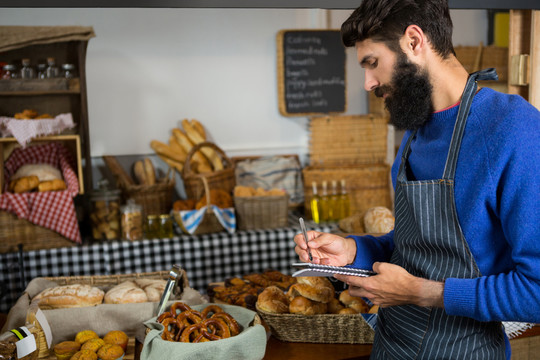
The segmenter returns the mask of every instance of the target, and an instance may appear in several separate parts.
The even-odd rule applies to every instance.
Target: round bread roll
[[[289,308],[289,312],[293,314],[310,315],[323,314],[327,312],[327,304],[311,300],[302,296],[296,296],[290,303]]]
[[[149,302],[159,302],[165,290],[167,282],[166,280],[156,279],[135,279],[135,283],[144,290],[147,296]]]
[[[339,310],[338,314],[357,314],[358,312],[352,308],[344,307],[343,309]]]
[[[339,297],[340,302],[344,304],[345,306],[353,309],[357,312],[362,313],[368,313],[370,307],[369,306],[361,297],[355,297],[350,295],[349,290],[350,289],[347,289],[342,292]]]
[[[345,308],[337,298],[332,298],[330,302],[328,302],[328,313],[334,314],[338,314],[340,310],[341,310]]]
[[[48,164],[25,164],[18,168],[14,175],[9,180],[15,180],[19,178],[26,177],[34,175],[38,177],[40,182],[53,180],[58,179],[63,179],[62,175],[59,169],[55,167]]]
[[[293,284],[289,289],[288,293],[289,299],[294,298],[299,295],[318,302],[327,303],[331,301],[335,294],[335,290],[332,284],[327,278],[323,277],[297,277],[297,284]]]
[[[257,309],[267,312],[281,314],[289,312],[289,301],[287,297],[283,291],[276,286],[271,285],[265,288],[258,296],[256,304]]]
[[[379,207],[374,207],[367,210],[364,216],[364,220],[365,232],[370,233],[387,233],[394,229],[395,219],[391,211],[387,207],[377,206]]]
[[[145,291],[132,281],[126,281],[117,285],[109,290],[105,295],[104,299],[104,303],[109,304],[118,304],[135,303],[139,303],[148,302],[148,298]]]
[[[103,303],[104,292],[99,288],[88,285],[76,284],[69,285],[59,286],[46,289],[34,297],[33,301],[37,301],[41,309],[49,309],[64,308],[94,306]]]

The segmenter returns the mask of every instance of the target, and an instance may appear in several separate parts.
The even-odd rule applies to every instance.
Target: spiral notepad
[[[309,263],[293,263],[292,266],[299,269],[299,270],[293,273],[292,276],[329,276],[333,274],[338,274],[358,276],[365,277],[371,276],[377,274],[374,272],[369,270],[347,267],[342,267],[336,266],[315,264]]]

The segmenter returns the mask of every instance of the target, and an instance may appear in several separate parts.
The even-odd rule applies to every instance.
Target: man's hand
[[[353,262],[356,254],[356,243],[353,239],[341,237],[335,234],[323,233],[315,231],[307,231],[309,241],[307,246],[303,234],[298,234],[293,238],[296,244],[295,251],[299,256],[300,260],[304,262],[309,262],[307,250],[308,245],[310,249],[313,257],[312,263],[337,266],[343,266]]]
[[[411,304],[426,307],[444,307],[444,301],[443,297],[444,283],[429,280],[413,276],[401,267],[393,264],[377,262],[373,264],[373,270],[378,274],[370,277],[361,277],[335,274],[335,278],[349,284],[349,291],[352,296],[363,297],[367,298],[373,303],[382,307]]]

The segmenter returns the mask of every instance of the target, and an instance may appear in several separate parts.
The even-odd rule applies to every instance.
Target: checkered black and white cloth
[[[126,241],[115,241],[83,246],[32,251],[17,253],[0,254],[0,312],[7,313],[25,289],[28,282],[35,277],[47,277],[136,273],[170,270],[173,264],[177,264],[186,270],[190,285],[204,294],[209,283],[222,281],[229,277],[239,276],[268,269],[275,269],[287,274],[292,274],[291,263],[299,260],[294,250],[293,237],[301,231],[297,225],[284,228],[261,230],[241,231],[231,234],[224,232],[195,236],[184,235],[167,239],[157,239],[132,242]],[[308,229],[329,232],[335,230],[335,225],[319,225],[307,223]]]

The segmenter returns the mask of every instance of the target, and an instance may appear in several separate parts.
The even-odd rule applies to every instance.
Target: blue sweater
[[[483,321],[518,321],[540,323],[540,112],[519,96],[499,93],[484,87],[475,96],[468,119],[459,155],[455,178],[455,199],[459,221],[466,240],[482,274],[480,278],[470,279],[447,278],[444,285],[444,307],[448,314],[468,317]],[[456,106],[433,114],[427,124],[419,130],[411,145],[410,168],[416,180],[439,179],[442,175],[458,110]],[[374,261],[388,261],[393,248],[393,231],[381,237],[365,236],[353,236],[357,244],[357,255],[352,267],[371,268]],[[404,146],[411,133],[406,132],[392,169],[394,188]]]

